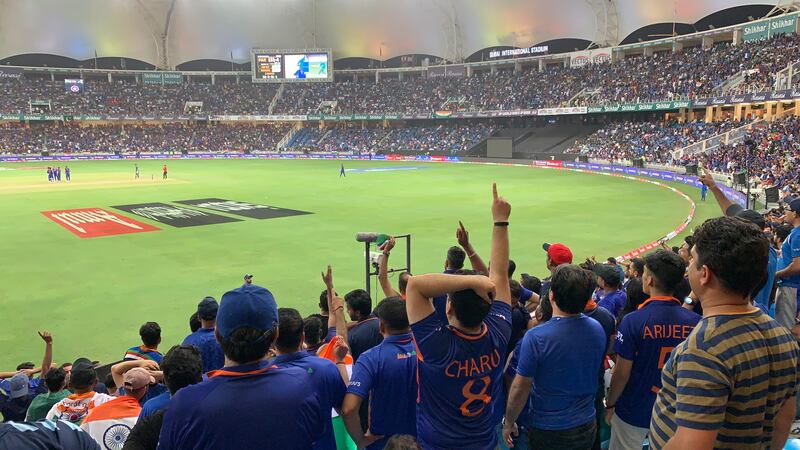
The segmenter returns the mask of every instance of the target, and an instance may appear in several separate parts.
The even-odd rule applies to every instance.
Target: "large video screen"
[[[252,49],[251,53],[252,67],[252,81],[257,82],[280,82],[289,81],[294,82],[317,81],[333,81],[333,76],[331,59],[331,51],[327,49],[298,50]]]
[[[329,73],[328,55],[324,53],[316,53],[312,54],[288,54],[284,55],[285,59],[285,66],[284,71],[286,79],[323,79],[329,77]]]

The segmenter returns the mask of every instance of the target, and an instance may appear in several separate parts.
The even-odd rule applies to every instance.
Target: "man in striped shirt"
[[[158,350],[158,346],[161,341],[161,330],[159,324],[155,322],[147,322],[141,326],[139,332],[143,345],[138,346],[128,349],[124,357],[125,361],[134,360],[152,360],[157,363],[161,363],[163,356]]]
[[[676,347],[662,371],[662,388],[656,398],[650,428],[650,446],[654,449],[766,448],[781,449],[785,444],[796,409],[795,398],[797,387],[800,350],[791,333],[750,303],[751,294],[759,290],[766,280],[769,245],[761,230],[754,225],[737,218],[723,217],[707,221],[695,231],[695,244],[691,252],[688,275],[693,292],[703,301],[703,318],[684,342]]]

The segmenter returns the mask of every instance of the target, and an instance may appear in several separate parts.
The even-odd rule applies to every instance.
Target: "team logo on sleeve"
[[[98,208],[85,208],[79,209],[48,211],[41,212],[43,215],[79,237],[86,238],[155,231],[160,230],[153,226]]]

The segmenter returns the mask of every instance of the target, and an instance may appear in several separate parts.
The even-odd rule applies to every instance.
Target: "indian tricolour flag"
[[[336,411],[332,409],[332,423],[336,441],[337,450],[356,450],[357,447],[350,437],[344,424],[343,420]],[[335,359],[333,350],[335,345],[342,337],[337,335],[319,352],[318,356],[328,359],[335,362]],[[348,379],[352,374],[353,361],[352,356],[348,354],[345,359],[345,365],[348,375]]]

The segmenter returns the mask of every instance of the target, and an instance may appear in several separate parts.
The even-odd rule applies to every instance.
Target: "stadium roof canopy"
[[[725,10],[738,9],[744,21],[750,13],[760,16],[786,0],[749,1],[741,0],[36,0],[3,0],[0,4],[0,62],[16,55],[46,54],[84,60],[100,57],[131,58],[161,67],[172,67],[190,61],[207,59],[246,62],[251,48],[333,48],[334,59],[360,57],[384,60],[407,54],[426,54],[458,61],[489,47],[523,47],[562,40],[609,45],[658,34],[648,30],[676,29],[680,33],[693,30],[698,22],[706,27],[716,17],[725,22]]]

